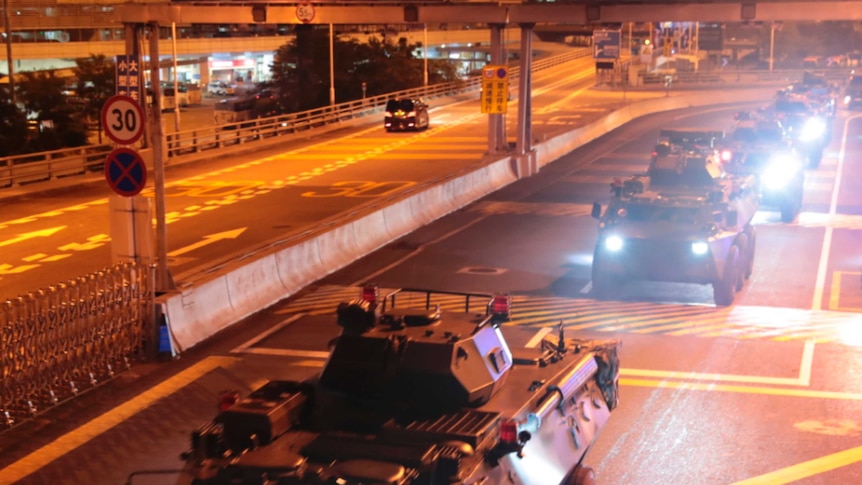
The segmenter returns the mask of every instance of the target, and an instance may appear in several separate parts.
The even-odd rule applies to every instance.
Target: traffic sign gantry
[[[139,103],[129,96],[115,95],[108,99],[102,109],[101,116],[102,125],[110,139],[119,144],[128,145],[135,143],[143,135],[144,125],[144,113]]]
[[[140,154],[133,150],[128,148],[118,148],[110,152],[106,160],[104,170],[106,179],[110,187],[119,195],[129,197],[136,195],[141,192],[146,183],[147,173],[146,167]]]

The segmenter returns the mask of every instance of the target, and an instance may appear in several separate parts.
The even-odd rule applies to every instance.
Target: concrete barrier
[[[356,260],[393,241],[515,181],[514,160],[510,155],[421,185],[408,192],[362,205],[347,214],[340,214],[321,222],[314,229],[276,241],[270,241],[255,250],[217,262],[211,271],[190,276],[185,290],[161,296],[158,300],[166,317],[177,353],[186,350],[236,322],[293,294],[323,277],[347,266]],[[660,97],[629,105],[589,125],[552,138],[535,147],[539,167],[547,165],[579,147],[637,118],[654,113],[688,107],[754,101],[769,98],[772,88]]]

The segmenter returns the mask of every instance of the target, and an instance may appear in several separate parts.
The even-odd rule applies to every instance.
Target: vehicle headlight
[[[844,104],[849,104],[851,102],[852,98],[852,97],[848,95],[844,97]]]
[[[701,256],[707,254],[709,247],[707,243],[702,241],[697,241],[692,243],[691,250],[694,255]]]
[[[624,247],[624,242],[622,238],[616,235],[612,235],[607,237],[604,242],[605,248],[607,250],[610,252],[619,252]]]
[[[822,137],[826,130],[826,125],[823,119],[817,118],[811,118],[806,121],[800,135],[800,140],[804,142],[816,140]]]
[[[761,178],[762,183],[769,189],[774,190],[781,189],[787,186],[789,183],[797,174],[801,170],[801,166],[797,160],[790,156],[780,156],[771,160],[769,164],[763,172]]]

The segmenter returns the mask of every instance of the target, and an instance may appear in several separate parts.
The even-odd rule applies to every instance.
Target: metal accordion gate
[[[119,373],[129,369],[133,362],[152,356],[158,337],[153,315],[154,276],[151,266],[124,262],[97,272],[0,302],[0,431],[10,428],[60,403],[110,380]]]

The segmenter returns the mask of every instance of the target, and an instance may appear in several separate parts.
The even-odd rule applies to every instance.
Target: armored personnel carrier
[[[594,203],[592,214],[600,223],[592,267],[592,293],[599,298],[611,298],[629,281],[644,280],[712,285],[715,303],[720,306],[730,305],[753,269],[755,246],[755,231],[750,222],[759,205],[756,181],[753,176],[739,176],[726,173],[722,165],[719,151],[713,145],[716,133],[691,131],[675,133],[671,130],[662,130],[667,139],[678,141],[658,146],[647,173],[614,182],[611,186],[612,197],[606,208],[599,202]]]
[[[807,168],[816,169],[821,162],[824,151],[831,141],[832,133],[832,127],[831,118],[823,114],[813,103],[803,96],[794,95],[778,96],[770,109],[766,110],[766,114],[773,116],[781,122],[795,149],[807,158]]]
[[[805,161],[795,148],[785,139],[782,127],[777,120],[752,116],[737,122],[727,139],[725,147],[722,151],[722,159],[728,172],[737,175],[754,175],[757,179],[761,205],[779,209],[782,221],[786,223],[793,222],[800,212],[802,205],[805,174],[804,169]]]
[[[524,332],[518,327],[500,325],[509,318],[509,295],[447,294],[422,290],[397,290],[381,299],[375,287],[364,287],[360,299],[338,305],[337,320],[342,330],[320,375],[305,382],[271,381],[244,397],[227,400],[217,416],[192,434],[191,450],[183,455],[194,484],[341,484],[345,485],[460,484],[588,484],[594,482],[594,472],[582,462],[618,402],[618,340],[567,340],[560,325],[559,334],[531,348],[516,348],[507,340],[511,332]],[[460,307],[458,311],[443,311],[434,302],[441,297]],[[398,301],[424,301],[418,308],[395,306]]]

